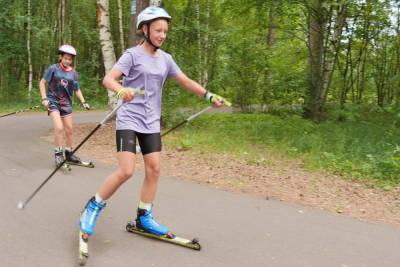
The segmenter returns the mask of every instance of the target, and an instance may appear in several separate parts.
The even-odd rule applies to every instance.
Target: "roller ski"
[[[88,245],[89,237],[94,233],[94,229],[99,215],[106,205],[105,203],[100,203],[96,202],[94,197],[89,200],[81,214],[80,220],[79,243],[79,254],[78,261],[80,266],[84,266],[89,258],[89,252]]]
[[[58,167],[62,164],[63,165],[59,168],[61,169],[68,172],[72,170],[71,169],[70,165],[66,162],[65,161],[64,155],[62,150],[55,150],[55,154],[54,155],[55,159],[55,163],[56,167]]]
[[[72,165],[84,167],[90,168],[94,168],[95,166],[91,161],[89,162],[83,161],[77,156],[71,153],[73,152],[66,150],[65,150],[65,154],[67,162],[67,164]]]
[[[151,210],[138,209],[138,213],[136,221],[127,222],[126,229],[128,232],[133,233],[152,238],[160,240],[177,245],[196,250],[201,250],[201,246],[197,238],[191,240],[177,236],[171,232],[170,232],[168,228],[156,222],[153,217]]]
[[[79,231],[79,256],[78,261],[80,266],[82,266],[86,265],[89,256],[88,249],[88,245],[89,235],[81,231]]]

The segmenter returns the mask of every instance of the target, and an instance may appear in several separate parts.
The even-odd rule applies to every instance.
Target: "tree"
[[[131,5],[131,19],[129,37],[129,46],[134,46],[139,42],[140,38],[137,33],[136,25],[137,21],[137,15],[145,8],[149,6],[150,2],[149,0],[132,0]]]
[[[116,62],[116,58],[113,45],[110,28],[109,9],[109,0],[97,0],[97,19],[99,30],[99,35],[103,58],[105,70],[106,73],[110,71]],[[114,108],[117,103],[117,99],[114,93],[109,90],[108,93],[108,100],[109,98],[108,104],[110,108]]]
[[[28,63],[28,95],[29,103],[31,103],[32,99],[32,92],[33,84],[32,86],[33,73],[32,62],[31,43],[31,0],[28,0],[27,5],[27,30],[26,28],[27,34],[27,40],[26,47],[27,45]]]
[[[309,84],[305,114],[305,116],[315,121],[320,121],[324,116],[324,107],[337,61],[342,36],[342,32],[346,19],[346,3],[342,1],[310,0],[306,4],[308,15],[307,22],[308,32],[309,66],[310,64],[309,75]]]
[[[122,7],[121,0],[119,0],[117,1],[118,5],[118,13],[119,29],[120,41],[121,51],[124,51],[125,49],[124,35],[123,26],[123,22]]]

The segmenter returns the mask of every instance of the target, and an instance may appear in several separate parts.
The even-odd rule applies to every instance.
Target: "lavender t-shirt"
[[[163,85],[168,77],[175,76],[181,73],[180,69],[169,54],[159,49],[156,57],[148,53],[140,46],[136,46],[125,51],[113,67],[122,72],[124,76],[123,83],[123,87],[131,87],[144,90],[145,94],[136,94],[132,101],[123,105],[117,112],[116,127],[117,130],[123,130],[127,129],[142,133],[156,133],[160,132],[161,103]]]

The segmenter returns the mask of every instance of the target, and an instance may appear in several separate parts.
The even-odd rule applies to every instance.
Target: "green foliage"
[[[264,114],[221,114],[205,115],[195,120],[191,125],[176,133],[174,138],[178,143],[183,142],[188,143],[195,149],[202,149],[233,153],[241,155],[248,154],[258,157],[260,151],[275,151],[275,153],[285,153],[296,158],[300,157],[308,168],[317,169],[326,169],[332,172],[362,180],[375,180],[378,185],[387,186],[400,184],[400,130],[393,121],[394,116],[389,113],[370,112],[367,119],[362,113],[358,116],[363,119],[356,121],[345,121],[340,123],[330,120],[319,124],[315,124],[296,115],[281,117]]]

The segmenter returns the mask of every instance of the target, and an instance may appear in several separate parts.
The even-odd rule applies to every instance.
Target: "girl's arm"
[[[41,78],[39,85],[40,92],[41,98],[41,99],[45,99],[47,98],[46,91],[46,82],[47,84],[46,80],[42,79]]]
[[[206,95],[207,91],[206,89],[196,82],[188,77],[183,73],[181,73],[176,76],[174,76],[175,79],[178,83],[181,86],[188,91],[189,91],[200,97],[204,97]]]
[[[46,89],[46,83],[47,83],[45,79],[41,79],[39,85],[40,93],[42,101],[41,99],[41,101],[42,105],[46,107],[47,108],[49,104],[49,102],[47,98]]]
[[[211,102],[215,107],[220,107],[224,104],[224,99],[221,97],[208,91],[202,86],[198,83],[188,77],[183,73],[181,73],[176,76],[174,76],[175,79],[178,83],[181,86],[188,91],[189,91],[195,94],[200,97],[205,98],[206,100]]]
[[[81,90],[79,88],[76,92],[76,95],[79,99],[82,104],[86,103],[85,102],[85,99],[84,98]]]

